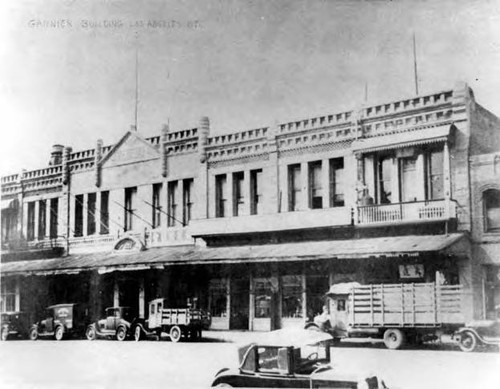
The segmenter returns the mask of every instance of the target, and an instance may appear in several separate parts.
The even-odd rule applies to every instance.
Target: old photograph
[[[0,3],[0,115],[1,240],[0,263],[0,387],[9,389],[54,388],[202,388],[217,387],[418,389],[422,388],[500,388],[500,1],[496,0],[266,0],[19,0]]]

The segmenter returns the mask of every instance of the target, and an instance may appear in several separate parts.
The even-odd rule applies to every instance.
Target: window
[[[233,173],[233,215],[235,216],[242,215],[244,212],[244,173],[242,172]]]
[[[317,161],[309,163],[309,207],[313,209],[318,209],[323,208],[323,203],[322,172],[322,165],[321,161]]]
[[[485,226],[485,230],[489,232],[500,232],[500,190],[490,189],[483,193],[484,214]]]
[[[417,157],[410,157],[408,158],[400,158],[399,161],[400,174],[401,196],[401,202],[409,202],[417,200],[417,185],[418,187],[416,164],[417,166]]]
[[[50,200],[50,238],[54,239],[57,238],[58,234],[58,198],[54,198]]]
[[[135,203],[137,192],[137,187],[131,187],[125,189],[125,205],[124,214],[125,218],[124,229],[125,231],[129,231],[133,230],[134,226],[134,221]]]
[[[0,312],[11,312],[16,311],[16,279],[7,278],[2,280],[0,302]]]
[[[167,224],[170,228],[177,224],[177,199],[178,181],[172,181],[168,183],[168,220]]]
[[[251,206],[250,213],[253,215],[262,213],[262,203],[263,199],[262,192],[262,170],[260,169],[258,170],[252,170],[250,173],[250,181],[251,189],[250,187],[251,195]]]
[[[288,168],[289,197],[289,211],[295,211],[299,210],[301,198],[301,194],[300,165],[299,164],[295,165],[290,165]]]
[[[227,317],[227,279],[210,279],[209,294],[209,302],[210,310],[212,317]]]
[[[30,202],[28,203],[27,216],[27,241],[31,241],[35,239],[35,202]]]
[[[84,196],[82,195],[76,195],[75,198],[75,212],[74,231],[74,235],[75,237],[79,237],[83,235],[83,206]]]
[[[96,193],[89,193],[87,199],[87,235],[92,235],[96,233],[96,219],[95,215],[96,211]]]
[[[343,158],[336,158],[330,160],[329,182],[330,184],[330,207],[342,207],[345,205],[344,200],[344,162]]]
[[[223,217],[227,216],[227,178],[225,174],[221,175],[217,175],[215,178],[216,188],[216,217]]]
[[[157,228],[161,226],[161,211],[162,209],[161,202],[162,184],[160,183],[156,183],[158,184],[153,184],[152,203],[152,224],[153,228]]]
[[[444,171],[443,167],[444,163],[444,156],[443,151],[434,151],[426,155],[426,197],[428,200],[443,199],[444,197]]]
[[[291,275],[287,276],[282,276],[282,318],[303,318],[302,299],[302,294],[303,290],[302,281],[302,275]]]
[[[46,229],[46,209],[47,205],[45,200],[41,200],[40,202],[39,200],[38,225],[38,239],[42,241],[45,237]]]
[[[255,318],[270,318],[271,304],[271,299],[272,293],[270,280],[266,278],[257,278],[254,280],[255,306]]]
[[[184,226],[188,225],[190,220],[192,219],[193,197],[193,193],[194,179],[185,179],[183,182],[183,222]]]
[[[100,214],[101,218],[100,223],[100,233],[103,234],[108,234],[109,232],[109,192],[104,190],[101,194]]]
[[[384,204],[392,202],[392,184],[391,180],[392,172],[392,167],[393,159],[387,156],[379,158],[377,166],[377,180],[378,188],[377,195],[377,200],[379,204]]]

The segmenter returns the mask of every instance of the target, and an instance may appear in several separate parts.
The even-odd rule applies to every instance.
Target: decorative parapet
[[[173,132],[168,132],[167,137],[166,146],[166,152],[168,156],[187,153],[196,152],[198,149],[198,129],[196,128],[191,129]]]

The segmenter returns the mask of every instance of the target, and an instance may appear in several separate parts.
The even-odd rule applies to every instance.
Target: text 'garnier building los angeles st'
[[[410,283],[433,282],[464,285],[466,318],[489,318],[500,303],[500,119],[479,105],[467,85],[459,84],[453,89],[349,111],[211,137],[209,119],[203,116],[196,128],[173,130],[165,126],[157,137],[145,138],[133,128],[113,145],[104,145],[97,139],[94,148],[77,151],[66,145],[55,145],[47,168],[1,177],[2,210],[1,311],[26,310],[35,318],[48,305],[66,302],[84,302],[96,318],[108,306],[127,305],[144,318],[148,300],[165,296],[170,307],[186,306],[188,299],[212,313],[212,329],[248,329],[257,331],[300,325],[321,309],[323,295],[333,283],[352,281],[363,283]]]

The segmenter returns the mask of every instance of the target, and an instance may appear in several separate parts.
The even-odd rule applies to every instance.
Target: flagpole
[[[417,96],[419,94],[418,87],[418,71],[417,67],[416,48],[416,41],[415,32],[413,35],[413,48],[414,66],[414,72],[415,90]]]

